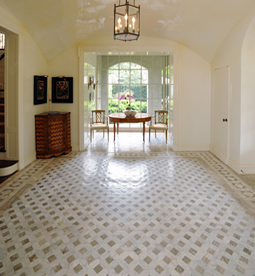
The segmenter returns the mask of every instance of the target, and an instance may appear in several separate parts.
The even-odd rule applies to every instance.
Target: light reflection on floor
[[[90,275],[158,275],[163,276],[176,275],[254,275],[255,245],[255,218],[254,214],[255,194],[226,166],[208,152],[197,152],[175,153],[171,151],[170,145],[165,143],[163,134],[151,139],[149,144],[148,138],[143,142],[141,133],[120,133],[114,143],[111,134],[109,143],[98,133],[86,152],[73,152],[66,156],[47,160],[37,160],[24,170],[17,173],[0,191],[0,202],[7,202],[1,207],[0,226],[0,275]]]

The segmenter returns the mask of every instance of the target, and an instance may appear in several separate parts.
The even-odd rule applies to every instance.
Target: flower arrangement
[[[128,109],[126,110],[132,109],[131,105],[134,101],[135,103],[135,100],[133,94],[134,92],[131,90],[127,90],[120,96],[119,100],[125,100],[127,105],[126,109]]]

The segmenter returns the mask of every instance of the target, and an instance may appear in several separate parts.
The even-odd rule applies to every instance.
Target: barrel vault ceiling
[[[205,59],[210,62],[223,40],[231,30],[255,5],[255,0],[136,0],[136,5],[141,5],[141,35],[138,41],[129,42],[113,41],[113,14],[114,4],[118,4],[120,0],[46,0],[42,1],[36,0],[0,0],[0,6],[12,16],[14,16],[19,22],[30,34],[38,45],[48,62],[58,55],[68,49],[76,45],[89,45],[97,46],[110,45],[115,46],[128,45],[128,43],[135,43],[142,46],[144,41],[151,41],[155,44],[158,40],[160,45],[161,39],[168,41],[173,41],[187,47],[201,56]],[[129,1],[133,4],[133,0]]]

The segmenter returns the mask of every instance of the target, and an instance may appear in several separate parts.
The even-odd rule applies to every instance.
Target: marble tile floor
[[[98,133],[86,152],[76,152],[46,160],[37,160],[5,181],[0,188],[0,275],[168,275],[255,275],[255,190],[209,152],[172,152],[169,145],[165,144],[163,135],[143,142],[141,133],[120,133],[114,144],[111,133],[109,143]]]

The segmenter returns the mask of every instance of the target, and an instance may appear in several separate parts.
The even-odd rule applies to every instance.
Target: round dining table
[[[145,122],[150,121],[151,121],[151,115],[147,113],[138,113],[133,117],[125,117],[127,116],[123,113],[113,113],[108,116],[110,121],[112,121],[114,124],[114,129],[113,127],[114,133],[114,140],[115,142],[116,123],[117,125],[117,134],[119,131],[119,123],[143,123],[143,141],[145,141]]]

